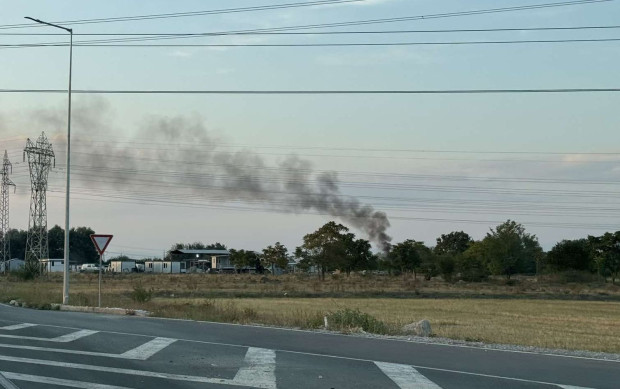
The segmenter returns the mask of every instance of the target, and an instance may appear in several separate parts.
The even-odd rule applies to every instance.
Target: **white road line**
[[[394,382],[398,385],[400,389],[440,389],[442,388],[431,381],[411,366],[407,365],[382,362],[374,362],[377,367]]]
[[[79,381],[40,376],[31,375],[7,372],[2,372],[6,377],[13,380],[30,382],[41,383],[48,385],[53,385],[87,389],[130,389],[130,388],[118,386],[94,383],[90,382]]]
[[[162,350],[168,346],[176,341],[176,339],[158,337],[144,344],[133,349],[127,351],[121,354],[121,356],[129,359],[133,359],[146,360],[152,356],[156,353]]]
[[[276,358],[275,351],[268,349],[249,347],[244,360],[245,365],[238,371],[233,380],[234,383],[240,386],[252,386],[267,389],[276,389],[276,383],[275,370]]]
[[[18,345],[6,344],[0,344],[0,348],[4,348],[25,350],[36,351],[49,352],[70,354],[79,355],[83,355],[103,357],[111,358],[124,359],[132,359],[145,360],[141,357],[133,358],[129,356],[125,356],[121,354],[116,354],[99,352],[65,349],[52,348],[33,346]]]
[[[51,341],[64,343],[69,342],[88,336],[92,335],[99,332],[100,331],[88,330],[81,330],[75,332],[57,337],[56,338],[52,338]]]
[[[27,323],[23,323],[19,324],[11,325],[0,327],[0,330],[15,330],[37,326],[37,324]]]
[[[556,385],[559,387],[563,389],[593,389],[591,388],[581,387],[568,385]]]
[[[0,334],[0,338],[22,339],[27,340],[45,341],[54,342],[64,343],[73,341],[99,332],[100,331],[86,330],[80,330],[75,332],[53,338],[45,338],[28,336],[14,335]]]
[[[3,373],[4,372],[0,372],[0,387],[1,387],[5,389],[19,389],[17,386],[10,381],[8,379]]]
[[[28,358],[5,356],[0,354],[0,361],[14,362],[39,365],[50,366],[73,369],[78,369],[103,372],[147,377],[182,381],[204,383],[226,385],[239,386],[239,384],[233,380],[194,376],[165,373],[143,370],[127,369],[102,366],[73,363]],[[247,386],[253,387],[257,387],[254,382]]]

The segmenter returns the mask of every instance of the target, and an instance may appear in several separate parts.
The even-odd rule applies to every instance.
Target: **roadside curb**
[[[129,316],[147,317],[151,315],[151,312],[144,310],[135,309],[115,308],[110,308],[106,307],[104,308],[84,306],[77,306],[57,304],[52,304],[52,310],[58,305],[58,310],[62,311],[77,312],[99,313]]]

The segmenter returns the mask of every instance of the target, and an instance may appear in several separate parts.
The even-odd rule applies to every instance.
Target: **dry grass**
[[[158,316],[241,323],[257,323],[304,328],[320,328],[325,314],[346,309],[356,309],[373,316],[385,324],[384,333],[398,333],[403,324],[424,319],[431,320],[434,335],[456,339],[557,348],[620,352],[620,315],[620,287],[599,283],[580,284],[540,282],[534,279],[523,279],[511,287],[499,280],[481,284],[448,284],[438,281],[426,282],[400,278],[380,277],[340,277],[323,283],[311,278],[234,275],[128,275],[104,278],[103,305],[148,309]],[[35,305],[61,301],[61,278],[55,275],[27,283],[0,277],[0,300],[19,299]],[[92,306],[97,300],[97,277],[93,275],[73,275],[71,304]],[[146,287],[155,289],[154,299],[140,304],[131,299],[133,287],[140,282]],[[585,299],[606,299],[611,301],[582,301]]]

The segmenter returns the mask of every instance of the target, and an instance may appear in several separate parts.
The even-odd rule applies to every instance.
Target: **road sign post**
[[[92,234],[91,233],[90,237],[94,245],[100,256],[99,261],[99,269],[98,302],[98,307],[101,307],[101,293],[102,271],[102,263],[103,255],[113,236],[114,235]]]

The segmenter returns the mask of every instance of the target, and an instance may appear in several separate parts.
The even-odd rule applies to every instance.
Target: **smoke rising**
[[[281,212],[327,214],[364,233],[368,239],[384,250],[389,248],[391,238],[387,233],[390,224],[386,214],[355,198],[341,193],[339,180],[336,173],[315,171],[310,161],[291,155],[275,163],[268,163],[265,158],[250,148],[236,151],[228,150],[222,140],[210,134],[203,119],[197,116],[149,117],[130,133],[113,127],[105,101],[99,98],[81,99],[75,107],[72,122],[72,179],[81,187],[103,191],[112,189],[151,199],[164,199],[176,201],[206,201],[222,204],[228,203],[259,204]],[[53,141],[59,162],[64,160],[66,140],[63,135],[66,121],[62,111],[36,111],[34,118],[42,128],[57,129]]]

